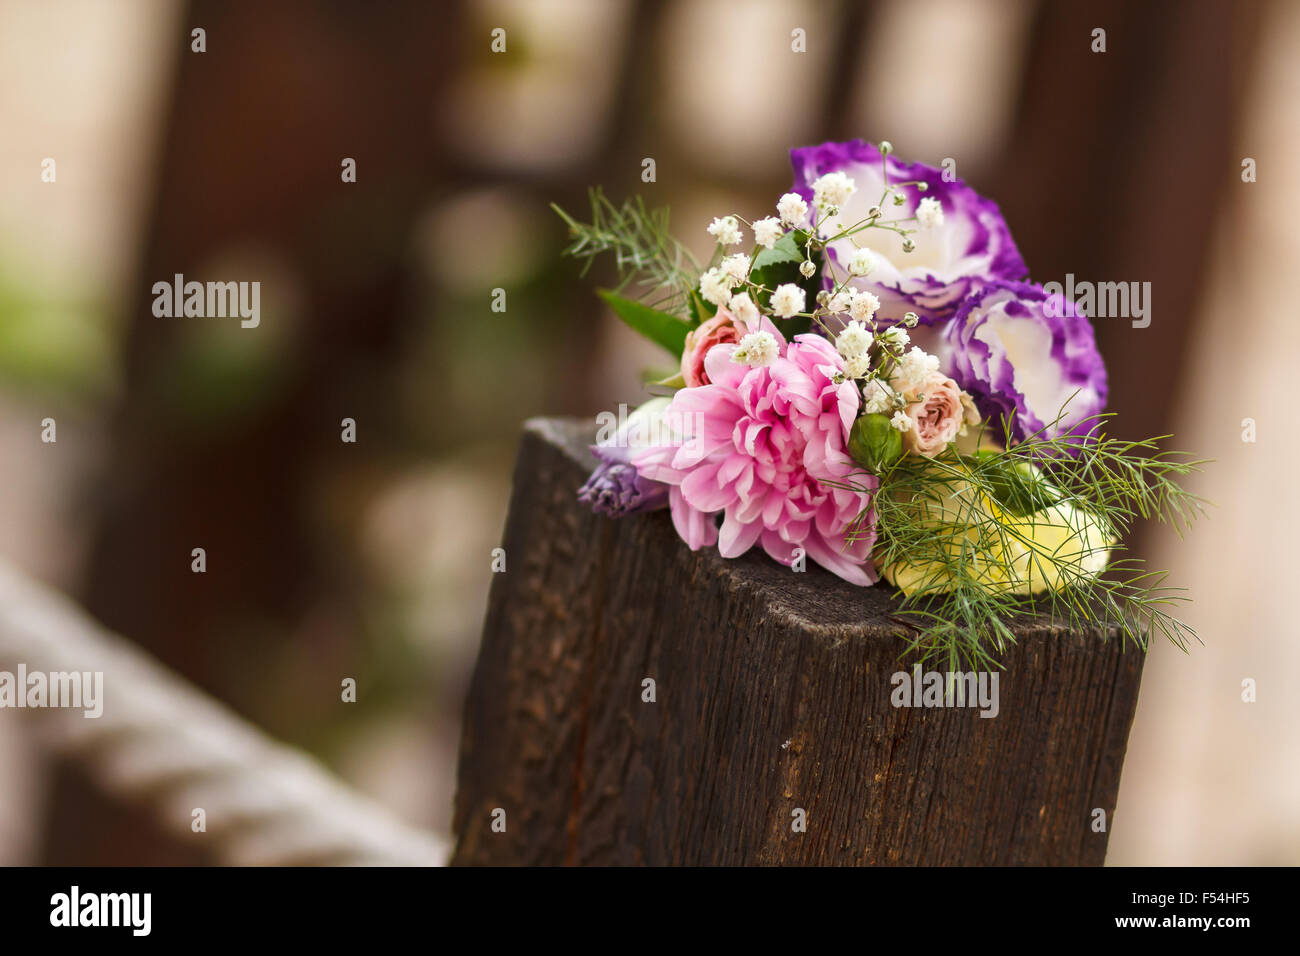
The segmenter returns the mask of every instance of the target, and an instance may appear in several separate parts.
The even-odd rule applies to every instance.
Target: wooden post
[[[526,424],[504,543],[506,569],[493,582],[480,655],[467,702],[454,826],[459,864],[1102,864],[1144,657],[1109,635],[1069,632],[1042,617],[1018,626],[1019,643],[1003,659],[996,716],[980,717],[978,708],[895,708],[891,675],[910,670],[889,587],[855,588],[813,565],[798,574],[756,553],[728,562],[711,549],[692,553],[677,537],[666,512],[614,520],[592,514],[574,496],[591,467],[592,423],[537,419]]]

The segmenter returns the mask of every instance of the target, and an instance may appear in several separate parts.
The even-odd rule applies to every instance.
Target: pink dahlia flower
[[[762,326],[778,339],[780,356],[767,366],[751,367],[731,361],[736,345],[713,346],[704,360],[710,384],[678,391],[667,414],[668,425],[682,436],[677,444],[635,449],[632,460],[640,475],[669,484],[669,503],[676,530],[693,550],[716,543],[723,557],[736,558],[758,543],[774,560],[789,566],[802,554],[851,583],[869,586],[877,577],[869,558],[874,539],[874,512],[870,512],[853,543],[845,542],[846,533],[870,502],[878,482],[853,462],[846,450],[847,436],[859,409],[859,394],[850,379],[837,385],[832,376],[843,369],[842,360],[828,340],[813,334],[800,335],[789,345],[767,319]],[[850,481],[864,491],[831,486],[827,481]]]

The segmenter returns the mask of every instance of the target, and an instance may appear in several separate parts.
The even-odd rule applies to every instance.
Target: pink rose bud
[[[705,370],[704,362],[708,351],[716,345],[737,343],[746,331],[732,313],[725,308],[719,308],[715,315],[687,334],[681,362],[681,371],[687,387],[695,387],[710,384],[710,379]]]

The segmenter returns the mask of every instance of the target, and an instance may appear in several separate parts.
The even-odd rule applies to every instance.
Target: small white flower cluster
[[[841,171],[835,171],[819,177],[813,184],[814,204],[818,209],[831,215],[835,214],[857,189],[854,180]]]
[[[867,353],[874,343],[874,336],[863,324],[857,321],[850,321],[844,329],[836,338],[835,346],[840,355],[846,359],[853,358]]]
[[[790,318],[803,312],[806,306],[806,298],[805,291],[798,285],[791,283],[785,283],[777,287],[771,296],[771,304],[772,310],[779,318]]]
[[[847,265],[849,273],[854,276],[866,276],[872,271],[875,265],[875,255],[869,249],[858,248],[851,256]]]
[[[806,225],[808,213],[808,204],[799,194],[791,192],[783,195],[778,202],[777,208],[782,222],[791,227],[800,227]]]
[[[730,276],[719,268],[715,267],[709,269],[701,275],[699,287],[702,297],[707,301],[719,307],[727,303],[732,295],[733,282]]]
[[[727,306],[734,297],[733,290],[747,281],[752,264],[751,258],[744,254],[733,254],[723,258],[719,266],[708,269],[700,277],[699,288],[701,295],[705,300],[718,307]],[[718,219],[715,224],[725,221]]]
[[[910,335],[907,329],[901,326],[893,325],[880,334],[882,339],[892,351],[898,352],[910,342]]]
[[[848,310],[853,319],[862,322],[869,322],[873,320],[881,304],[877,296],[866,290],[856,290],[852,293]]]
[[[753,222],[753,226],[756,242],[767,249],[772,249],[785,232],[781,220],[770,216]]]
[[[821,176],[813,182],[814,200],[815,205],[822,207],[829,205],[842,205],[857,189],[855,181],[841,170]]]
[[[762,330],[746,334],[740,340],[731,357],[733,362],[758,367],[770,365],[779,355],[779,345],[775,337],[769,332]]]
[[[744,254],[735,254],[727,256],[722,259],[720,267],[723,273],[732,281],[733,285],[740,284],[747,279],[751,266],[751,258]]]
[[[846,378],[855,379],[863,378],[870,374],[872,367],[870,351],[874,343],[874,335],[860,322],[854,320],[849,322],[836,338],[835,348],[844,359],[844,373]]]
[[[895,390],[907,396],[920,394],[923,390],[926,379],[939,368],[940,363],[938,357],[930,354],[917,347],[913,347],[899,358],[897,367],[891,377],[891,383]]]
[[[908,432],[914,425],[912,418],[903,410],[905,406],[924,400],[924,390],[927,379],[940,368],[939,358],[915,346],[902,353],[910,338],[906,330],[895,326],[887,331],[898,355],[887,384],[880,381],[870,382],[864,389],[864,409],[870,413],[887,413],[891,407],[895,410],[891,418],[891,425],[901,432]]]
[[[835,314],[847,312],[851,303],[851,293],[847,289],[833,294],[824,291],[820,293],[818,301],[830,313]]]
[[[895,406],[894,394],[887,384],[878,379],[872,379],[862,386],[862,390],[864,402],[863,411],[868,414],[882,414]]]
[[[943,225],[944,219],[944,213],[940,203],[935,197],[927,197],[920,200],[916,210],[916,217],[919,225],[924,229],[932,229]]]
[[[707,231],[722,245],[735,245],[741,243],[743,239],[743,234],[735,216],[727,216],[714,219]]]
[[[910,344],[909,326],[917,325],[918,317],[913,313],[907,313],[902,324],[892,325],[882,330],[876,330],[872,317],[880,302],[871,293],[859,292],[851,299],[850,312],[853,316],[835,338],[835,348],[844,360],[844,379],[862,380],[863,412],[871,414],[883,414],[900,411],[911,402],[918,400],[919,393],[929,375],[939,368],[939,359]],[[901,430],[912,427],[910,418],[895,415],[891,422]],[[855,310],[861,312],[863,320],[854,315]]]

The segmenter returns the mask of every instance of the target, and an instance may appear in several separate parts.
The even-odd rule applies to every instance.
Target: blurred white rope
[[[27,709],[48,746],[79,761],[109,793],[152,804],[160,822],[177,835],[213,849],[221,862],[243,865],[442,865],[449,849],[441,838],[401,822],[389,810],[343,785],[318,762],[299,751],[279,743],[118,636],[106,631],[66,598],[0,562],[0,669],[13,673],[24,663],[28,672],[103,672],[103,716],[88,719],[80,708]],[[192,832],[193,810],[203,808],[207,832]],[[19,712],[4,708],[0,719],[16,719]]]

